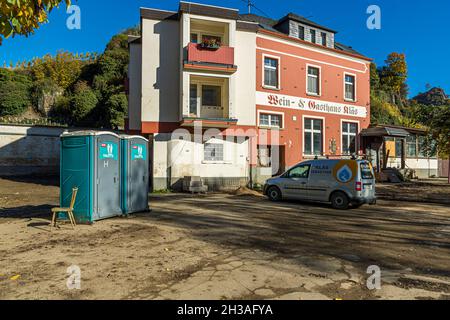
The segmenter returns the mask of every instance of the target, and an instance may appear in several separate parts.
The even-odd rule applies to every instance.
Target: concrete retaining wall
[[[15,125],[0,125],[0,176],[19,176],[36,174],[37,175],[59,175],[60,135],[67,129],[54,127],[35,127]]]

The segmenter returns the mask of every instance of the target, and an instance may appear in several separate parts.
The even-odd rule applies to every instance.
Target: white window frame
[[[262,57],[262,87],[268,89],[276,90],[280,90],[281,86],[281,59],[279,56],[275,56],[266,54],[263,54]],[[278,61],[278,82],[276,87],[274,86],[270,86],[265,84],[265,67],[266,69],[265,62],[265,58],[267,58],[274,59]]]
[[[306,64],[306,94],[311,96],[320,97],[322,94],[322,75],[321,66],[309,64]],[[319,93],[310,92],[308,87],[309,71],[309,67],[316,68],[319,70],[319,74],[318,79],[319,77],[319,83],[318,90],[319,88]]]
[[[285,127],[285,117],[283,112],[279,112],[262,110],[258,110],[257,113],[257,117],[258,127],[264,128],[279,129],[284,129]],[[270,116],[269,119],[269,125],[264,125],[260,123],[260,115],[262,114],[273,115],[277,115],[281,116],[281,122],[279,127],[275,126],[271,126],[270,121]]]
[[[355,149],[355,154],[358,154],[359,149],[360,145],[359,136],[361,131],[360,122],[360,121],[348,119],[341,119],[340,122],[340,126],[341,138],[340,142],[341,146],[341,154],[344,155],[343,137],[344,137],[343,127],[343,123],[353,123],[357,124],[357,131],[355,135],[355,145],[356,151]],[[351,153],[347,155],[345,154],[346,156],[350,156],[353,154]],[[345,134],[348,136],[354,134]]]
[[[358,101],[357,100],[357,75],[352,73],[346,72],[344,72],[343,81],[343,97],[345,101],[354,102]],[[348,99],[346,96],[346,83],[347,85],[346,79],[345,79],[347,75],[355,77],[354,78],[354,99]]]
[[[313,154],[306,154],[305,151],[305,145],[304,141],[305,131],[305,119],[317,119],[322,120],[322,155],[326,155],[326,126],[325,117],[314,116],[308,115],[302,115],[302,152],[303,158],[313,158],[317,156]],[[311,133],[314,133],[314,130],[312,126]]]

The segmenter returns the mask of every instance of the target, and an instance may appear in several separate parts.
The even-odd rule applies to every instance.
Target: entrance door
[[[96,196],[97,204],[97,213],[99,219],[105,218],[117,215],[121,213],[120,200],[119,164],[119,146],[118,139],[112,136],[98,136],[97,149],[97,192]]]
[[[130,146],[131,150],[130,154],[129,177],[129,197],[130,201],[129,205],[132,212],[143,211],[147,209],[148,205],[148,158],[147,141],[140,139],[133,139]]]
[[[310,168],[310,164],[302,164],[304,165],[299,165],[291,169],[281,178],[282,180],[281,186],[282,188],[283,197],[294,199],[304,200],[308,199],[308,194],[307,185],[309,176]]]

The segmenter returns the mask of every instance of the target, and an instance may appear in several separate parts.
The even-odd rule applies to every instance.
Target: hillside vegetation
[[[123,128],[124,120],[127,110],[127,98],[125,90],[129,57],[127,34],[138,34],[138,28],[133,28],[113,37],[102,54],[91,53],[83,54],[75,54],[68,52],[60,52],[53,56],[49,55],[26,62],[21,62],[13,66],[0,68],[0,121],[7,122],[38,123],[53,123],[65,125],[114,129]],[[27,119],[31,112],[35,114],[32,120]]]

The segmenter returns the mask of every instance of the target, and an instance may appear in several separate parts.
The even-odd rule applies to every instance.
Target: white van
[[[283,199],[290,199],[325,202],[330,202],[335,209],[346,209],[351,205],[354,207],[358,207],[364,204],[376,204],[375,187],[375,178],[373,169],[369,161],[363,160],[350,159],[346,160],[317,159],[300,163],[278,177],[272,178],[267,180],[264,186],[264,193],[271,201],[279,201]]]

